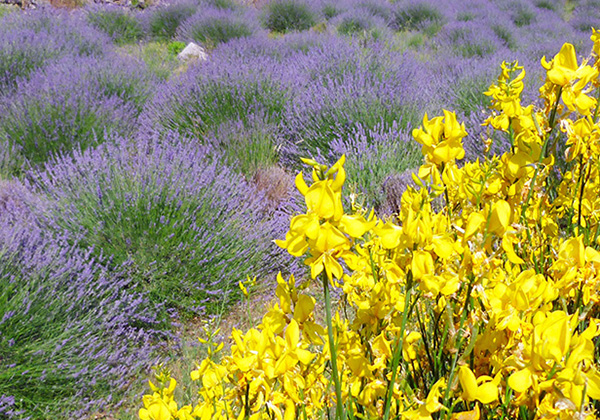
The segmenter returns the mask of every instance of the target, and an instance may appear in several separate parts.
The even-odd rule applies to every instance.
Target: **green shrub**
[[[179,26],[183,21],[195,13],[197,7],[192,4],[187,4],[175,4],[156,10],[151,16],[149,20],[149,32],[155,39],[164,40],[169,40],[174,37]]]
[[[277,0],[268,4],[265,8],[265,13],[263,17],[263,25],[268,29],[274,32],[286,33],[292,31],[300,31],[307,30],[316,23],[316,18],[314,14],[306,4],[297,2],[293,0]]]
[[[462,12],[458,13],[456,18],[458,22],[459,21],[466,22],[474,20],[476,16],[472,13],[470,12]]]
[[[535,21],[536,16],[534,12],[528,8],[524,6],[516,6],[513,16],[513,20],[514,24],[518,27],[528,26]]]
[[[425,3],[417,3],[397,8],[394,12],[392,20],[392,26],[396,31],[411,30],[419,30],[429,23],[442,23],[444,19],[441,13],[436,9],[430,5]]]
[[[557,11],[559,2],[548,0],[539,0],[535,2],[535,6],[541,9],[544,9],[553,11]]]
[[[178,31],[178,38],[187,41],[193,40],[194,42],[201,43],[210,48],[214,48],[217,44],[226,42],[232,39],[251,36],[254,30],[244,18],[230,12],[218,9],[200,11],[184,22],[180,27]]]
[[[490,104],[490,98],[482,93],[487,90],[490,82],[489,77],[481,76],[478,77],[465,77],[453,84],[451,95],[453,100],[453,103],[457,110],[461,112],[467,117],[484,109]]]
[[[322,14],[325,18],[327,20],[331,19],[341,13],[341,9],[335,6],[337,5],[330,3],[325,5],[324,5],[321,12]]]
[[[13,12],[18,10],[18,8],[12,6],[0,4],[0,19],[9,14]]]
[[[174,41],[167,44],[167,49],[169,53],[176,56],[177,55],[186,47],[186,43],[179,41]]]
[[[143,38],[144,32],[141,24],[132,16],[126,12],[120,9],[113,9],[103,8],[90,11],[88,14],[88,20],[92,26],[108,34],[117,45],[123,45],[138,42]]]

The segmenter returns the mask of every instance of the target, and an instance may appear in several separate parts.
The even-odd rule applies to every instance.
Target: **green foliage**
[[[41,164],[54,154],[70,151],[75,147],[83,149],[104,142],[107,134],[113,130],[130,130],[121,122],[114,120],[115,115],[100,108],[83,106],[73,101],[58,107],[51,103],[42,100],[28,99],[26,104],[22,108],[26,114],[27,118],[20,118],[13,113],[11,118],[5,119],[0,129],[0,138],[4,141],[11,139],[9,145],[18,147],[19,159],[25,158],[32,164]],[[53,138],[47,138],[50,132]]]
[[[456,18],[458,22],[459,21],[466,22],[474,20],[476,16],[472,13],[470,12],[462,12],[458,13]]]
[[[341,11],[340,9],[336,7],[336,5],[332,3],[328,3],[323,6],[322,11],[321,11],[326,20],[329,20],[338,15],[342,12]]]
[[[274,32],[286,33],[292,31],[300,31],[307,30],[316,23],[316,18],[314,14],[306,4],[291,0],[275,0],[265,6],[265,13],[263,17],[263,25],[268,29]]]
[[[368,25],[365,21],[355,17],[348,16],[339,23],[337,27],[337,32],[343,35],[350,35],[368,30]]]
[[[535,13],[530,9],[520,5],[515,8],[513,16],[513,21],[517,27],[527,26],[534,22],[536,17]]]
[[[174,70],[178,67],[179,63],[176,57],[177,53],[175,51],[180,42],[176,41],[168,44],[160,42],[151,42],[140,45],[132,46],[126,51],[144,61],[147,71],[159,80],[166,80],[172,75]]]
[[[165,107],[170,110],[168,115],[158,114],[159,124],[166,128],[174,130],[182,134],[201,139],[206,133],[222,124],[232,120],[248,121],[248,113],[250,108],[262,109],[268,118],[274,121],[279,119],[286,104],[287,96],[280,86],[270,82],[247,82],[236,84],[230,81],[210,81],[203,83],[194,91],[185,96],[171,99]]]
[[[276,125],[265,123],[264,119],[252,118],[247,121],[234,121],[225,123],[217,128],[212,134],[214,138],[213,142],[222,153],[225,160],[228,165],[246,176],[251,177],[259,171],[276,165],[279,159],[277,148],[277,134]]]
[[[120,9],[111,10],[103,9],[88,12],[88,19],[92,26],[108,34],[118,46],[138,42],[144,37],[144,32],[141,24],[134,17]]]
[[[196,6],[189,4],[175,4],[156,10],[152,15],[149,22],[149,30],[152,37],[159,40],[170,40],[175,36],[177,29],[181,22],[193,14],[196,10]]]
[[[541,9],[544,9],[553,11],[557,11],[559,2],[550,0],[539,0],[535,2],[535,6]]]
[[[167,45],[167,49],[170,54],[176,56],[186,47],[186,43],[179,41],[173,41],[168,44]]]
[[[7,15],[16,11],[18,11],[18,9],[16,6],[12,6],[8,5],[0,4],[0,19]]]
[[[482,93],[488,89],[490,81],[488,77],[484,76],[473,76],[462,78],[456,83],[454,83],[451,89],[451,95],[454,108],[468,117],[487,107],[490,102],[490,98]]]
[[[367,150],[357,148],[349,151],[346,166],[349,178],[347,189],[354,194],[358,203],[366,208],[372,207],[379,208],[383,205],[386,199],[386,194],[384,188],[384,182],[391,176],[398,175],[411,168],[418,166],[422,158],[419,147],[413,143],[406,142],[398,136],[395,142],[389,143],[375,143],[369,146]],[[362,158],[368,153],[368,161],[372,164],[366,164]]]
[[[484,57],[491,54],[496,51],[496,45],[491,40],[485,39],[478,39],[473,37],[472,33],[460,28],[452,30],[449,34],[449,38],[455,49],[463,58]]]
[[[424,45],[425,41],[425,37],[422,33],[418,32],[416,32],[408,37],[407,43],[408,47],[413,49],[417,49]]]
[[[197,22],[186,31],[186,35],[192,38],[194,41],[202,43],[210,48],[214,48],[217,44],[226,42],[232,39],[251,36],[252,31],[248,25],[241,19],[208,19]]]
[[[394,11],[393,22],[394,28],[399,31],[409,30],[420,30],[425,24],[432,23],[441,24],[444,19],[441,13],[430,5],[425,3],[415,3],[404,7],[400,7]]]
[[[234,0],[203,0],[203,2],[207,4],[216,8],[233,10],[237,8],[237,5]]]
[[[518,45],[515,39],[513,34],[510,30],[503,26],[497,24],[492,26],[491,28],[495,34],[501,39],[505,46],[512,50],[517,49]]]

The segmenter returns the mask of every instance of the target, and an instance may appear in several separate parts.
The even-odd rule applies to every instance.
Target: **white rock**
[[[200,46],[192,42],[191,42],[178,54],[178,58],[181,60],[197,59],[203,61],[207,60],[208,56],[204,49]]]

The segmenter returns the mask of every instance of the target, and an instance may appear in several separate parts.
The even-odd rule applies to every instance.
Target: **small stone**
[[[191,42],[178,54],[178,58],[183,61],[185,60],[196,59],[203,61],[207,60],[208,56],[204,49],[200,46],[192,42]]]

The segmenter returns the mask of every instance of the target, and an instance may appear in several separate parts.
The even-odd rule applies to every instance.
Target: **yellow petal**
[[[397,247],[400,243],[402,231],[402,228],[396,225],[391,222],[386,222],[385,224],[376,228],[376,234],[380,237],[381,243],[383,248],[388,249],[392,249]]]
[[[503,200],[499,200],[493,205],[492,212],[490,217],[489,226],[489,230],[495,233],[500,236],[502,236],[510,224],[510,220],[512,211],[511,207],[509,203]]]
[[[285,338],[287,347],[291,349],[295,349],[298,345],[300,338],[300,332],[298,323],[293,319],[292,319],[286,330],[285,334]]]
[[[415,280],[420,280],[425,276],[429,274],[433,274],[434,270],[434,264],[433,259],[430,253],[426,251],[419,250],[414,252],[413,255],[411,266],[412,273]]]
[[[285,412],[283,420],[295,420],[296,418],[296,411],[294,402],[290,399],[287,399],[285,403]]]
[[[309,210],[313,211],[323,219],[331,219],[336,213],[336,208],[338,204],[336,201],[336,196],[327,181],[317,181],[308,190],[305,196],[306,205]],[[342,206],[340,202],[338,206]]]
[[[432,246],[433,244],[433,249],[437,256],[443,259],[449,259],[453,253],[453,246],[454,242],[447,236],[434,236]]]
[[[489,404],[494,401],[498,400],[498,389],[496,385],[492,382],[486,382],[478,387],[477,394],[477,398],[481,403],[485,404]]]
[[[299,297],[294,309],[294,318],[298,323],[302,323],[309,318],[313,311],[315,306],[315,300],[313,297],[303,294],[299,296]]]
[[[375,226],[376,222],[375,220],[368,222],[366,220],[362,215],[343,215],[340,221],[340,225],[344,231],[349,235],[354,238],[361,238],[364,234]]]
[[[533,383],[533,379],[531,371],[527,368],[526,368],[512,374],[508,379],[508,384],[511,388],[517,392],[521,393],[525,391],[531,387]]]
[[[464,236],[465,239],[468,239],[478,231],[480,227],[484,224],[486,220],[484,216],[481,213],[475,212],[469,215],[466,226]]]
[[[295,180],[295,184],[300,193],[304,196],[305,196],[309,189],[309,188],[305,181],[303,177],[303,173],[301,172],[296,176]]]
[[[466,411],[457,413],[453,413],[451,416],[451,420],[479,420],[480,418],[480,411],[479,406],[480,405],[476,404],[474,409],[470,411]]]
[[[476,399],[478,395],[477,393],[478,389],[476,378],[474,374],[469,367],[463,365],[459,367],[459,371],[458,374],[460,383],[463,390],[463,398],[467,401],[472,401]]]
[[[502,240],[502,247],[506,254],[510,262],[514,264],[524,264],[525,261],[518,256],[515,252],[513,247],[513,243],[506,237],[508,236],[504,236]]]

